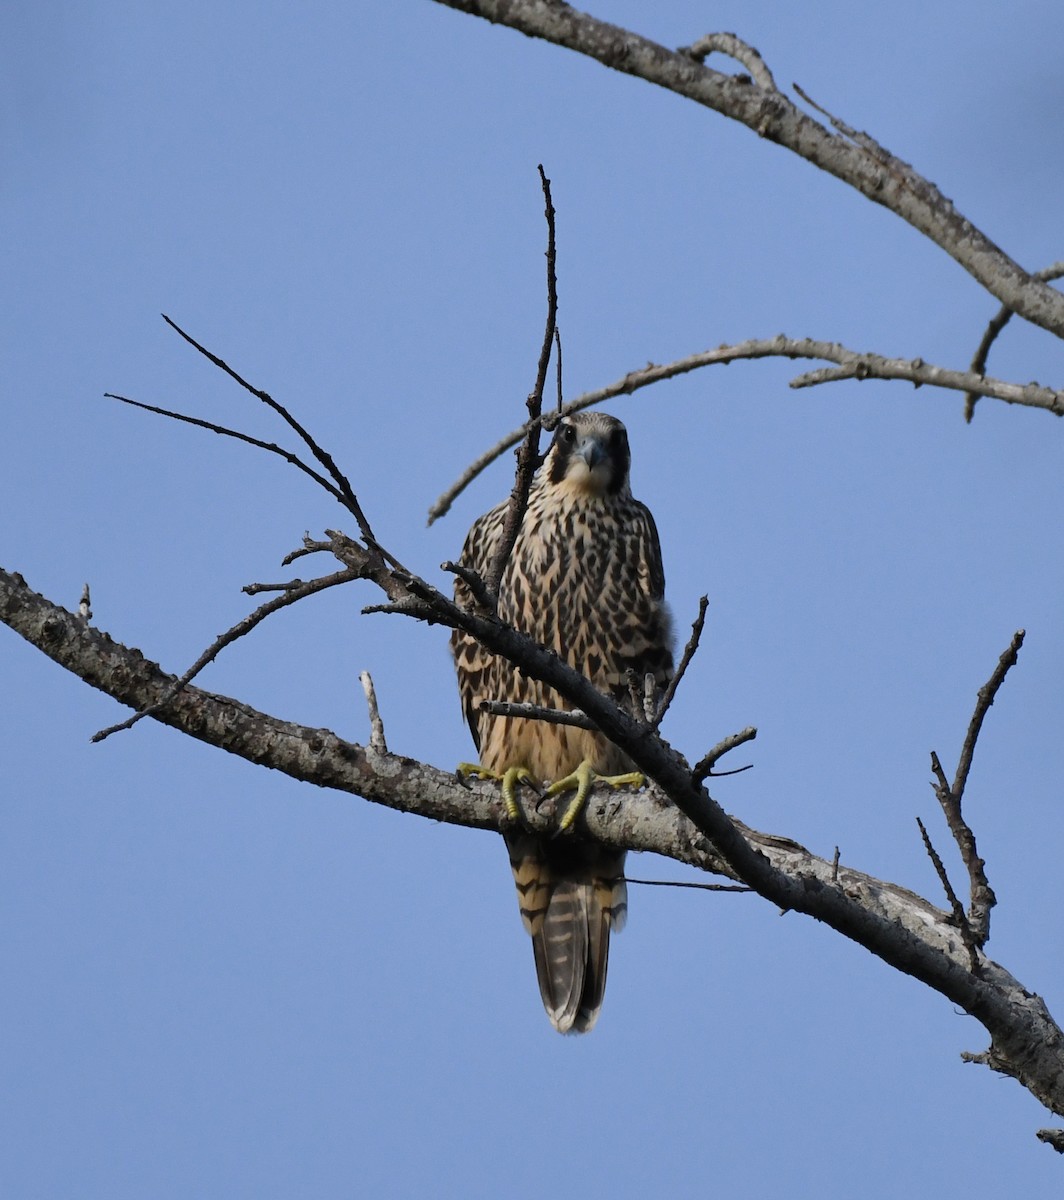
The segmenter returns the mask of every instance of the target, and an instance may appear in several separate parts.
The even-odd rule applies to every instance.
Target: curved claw
[[[612,776],[600,775],[587,760],[583,760],[574,772],[562,779],[554,781],[547,789],[547,795],[552,796],[576,788],[576,794],[566,808],[558,825],[557,833],[561,834],[569,831],[586,803],[592,787],[598,782],[613,787],[631,786],[637,788],[645,785],[645,778],[641,773],[635,772]]]
[[[455,770],[460,780],[470,777],[493,780],[501,783],[501,791],[506,817],[510,820],[516,822],[521,820],[521,812],[516,797],[516,789],[519,784],[526,784],[539,794],[539,788],[537,782],[525,766],[513,766],[506,769],[502,774],[481,765],[463,762]]]

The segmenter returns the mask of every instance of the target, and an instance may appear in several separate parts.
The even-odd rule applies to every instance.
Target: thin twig
[[[931,752],[931,767],[935,777],[933,787],[968,874],[971,894],[968,921],[977,945],[983,946],[989,936],[990,911],[996,903],[996,897],[988,882],[984,860],[979,856],[974,832],[962,814],[963,796],[982,724],[1008,672],[1015,664],[1026,633],[1020,629],[1014,635],[987,682],[978,692],[976,704],[962,748],[952,786],[948,781],[936,752]]]
[[[964,910],[950,882],[943,863],[932,843],[922,820],[917,816],[917,822],[926,852],[931,860],[948,900],[956,924],[969,953],[970,962],[973,973],[978,967],[978,960],[976,952],[976,940]]]
[[[309,534],[304,534],[303,545],[288,553],[282,560],[282,566],[289,566],[300,558],[313,554],[333,551],[333,542],[310,538]]]
[[[78,608],[78,614],[84,622],[91,621],[92,617],[90,586],[87,581],[84,585]]]
[[[696,764],[691,773],[696,786],[700,784],[713,773],[712,768],[722,756],[738,746],[754,739],[757,735],[757,729],[753,727],[748,727],[725,738],[715,746]],[[726,773],[738,773],[749,768],[745,767],[733,772]]]
[[[176,679],[163,697],[156,703],[135,713],[125,721],[98,731],[89,740],[94,743],[102,741],[114,733],[131,728],[144,717],[153,715],[167,706],[196,675],[215,659],[222,649],[245,635],[274,612],[312,594],[350,581],[359,577],[358,569],[348,568],[332,575],[309,581],[298,588],[281,595],[261,606],[215,640],[180,678]]]
[[[907,172],[911,172],[911,167],[900,160],[866,132],[859,131],[832,113],[810,97],[798,84],[794,82],[792,86],[801,99],[819,112],[822,116],[826,117],[835,130],[851,142],[867,152],[879,162],[886,164],[894,162]]]
[[[651,363],[602,388],[582,394],[563,406],[562,415],[569,415],[620,396],[630,394],[657,383],[713,365],[725,365],[736,361],[778,357],[830,361],[846,367],[845,378],[893,380],[951,390],[970,391],[1008,403],[1045,409],[1057,416],[1064,416],[1064,393],[1035,383],[1018,384],[966,371],[956,371],[928,363],[921,359],[886,358],[878,354],[856,352],[838,344],[814,339],[796,339],[781,335],[771,338],[750,340],[697,353],[664,365]],[[485,469],[523,438],[530,427],[523,425],[502,438],[470,464],[428,511],[429,525],[447,513],[456,499]],[[801,375],[789,384],[796,389],[831,380]]]
[[[241,589],[247,596],[253,596],[267,592],[289,592],[302,586],[305,581],[298,579],[276,583],[264,583],[258,582],[245,585]]]
[[[734,59],[744,66],[756,84],[766,91],[779,92],[774,77],[757,50],[731,33],[722,32],[705,35],[690,46],[679,48],[677,52],[701,63],[711,54],[715,52],[724,54]]]
[[[692,625],[692,631],[680,661],[666,689],[652,724],[655,729],[659,727],[675,696],[679,685],[697,650],[704,626],[708,603],[708,595],[702,595],[699,600],[699,611]]]
[[[840,852],[839,846],[835,845],[832,863],[832,883],[838,883],[839,872]]]
[[[357,521],[361,534],[368,544],[380,548],[349,481],[337,466],[331,455],[321,447],[299,421],[294,418],[284,406],[275,400],[267,393],[251,384],[219,357],[202,345],[164,313],[163,319],[180,337],[252,395],[270,408],[285,421],[303,442],[335,483],[336,492],[344,505]]]
[[[457,576],[468,586],[478,606],[485,612],[491,612],[494,607],[493,599],[488,591],[483,579],[478,572],[462,563],[447,560],[441,564],[441,569]]]
[[[360,610],[361,615],[368,615],[381,613],[405,615],[432,624],[439,623],[439,619],[435,615],[431,605],[412,597],[408,597],[400,600],[364,606]]]
[[[104,394],[106,398],[114,399],[128,405],[220,434],[243,442],[278,455],[302,471],[342,504],[346,503],[343,495],[337,487],[293,453],[274,443],[270,443],[219,424],[108,392]]]
[[[380,715],[373,681],[369,672],[364,670],[360,673],[359,677],[366,699],[371,731],[369,746],[371,750],[384,754],[388,753],[383,722]]]
[[[977,348],[969,369],[979,376],[984,374],[990,350],[996,340],[1012,317],[1014,310],[1004,304],[990,321]],[[1059,261],[1033,274],[1032,278],[1046,283],[1064,277],[1064,261]],[[970,423],[973,417],[975,405],[979,397],[974,392],[970,391],[965,394],[965,420]]]
[[[557,304],[555,217],[549,181],[542,167],[538,166],[544,198],[548,235],[547,252],[547,317],[534,386],[526,401],[529,417],[526,434],[518,455],[516,476],[498,546],[485,575],[485,586],[491,596],[497,597],[501,580],[524,518],[534,474],[540,464],[539,443],[543,393],[556,328]]]
[[[634,878],[625,876],[623,881],[627,884],[634,884],[644,886],[667,887],[693,889],[719,892],[742,893],[749,893],[754,890],[745,885],[729,885],[680,881],[648,880]]]
[[[952,792],[959,805],[965,787],[976,744],[984,719],[996,696],[1009,670],[1016,664],[1019,650],[1022,646],[1026,632],[1021,628],[1013,636],[1008,647],[1002,654],[989,680],[978,692],[976,705],[962,749],[952,787]]]
[[[548,708],[525,702],[510,702],[485,700],[478,703],[478,709],[495,716],[536,720],[588,730],[597,731],[597,726],[580,710],[565,710]]]
[[[554,333],[556,372],[556,412],[560,416],[563,406],[563,373],[562,342],[560,328],[556,325]]]

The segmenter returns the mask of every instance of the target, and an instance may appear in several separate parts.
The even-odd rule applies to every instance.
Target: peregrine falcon
[[[600,733],[544,721],[494,716],[480,710],[482,700],[526,702],[549,708],[572,708],[561,696],[456,629],[451,638],[462,704],[481,762],[461,770],[502,780],[504,801],[514,823],[504,832],[524,926],[531,935],[539,985],[546,1013],[559,1032],[585,1032],[594,1025],[604,998],[610,930],[622,928],[627,910],[623,853],[578,837],[570,827],[593,781],[641,784],[631,762]],[[673,673],[671,635],[658,533],[649,510],[632,496],[629,484],[630,451],[623,423],[602,413],[582,413],[560,420],[542,466],[532,483],[526,514],[499,586],[499,617],[547,647],[624,706],[632,708],[628,671],[642,684],[648,672],[662,689]],[[554,837],[533,834],[521,822],[514,794],[517,783],[551,781],[550,794],[576,790]],[[501,540],[508,504],[504,501],[474,522],[465,543],[461,562],[484,576]],[[473,603],[469,587],[459,578],[455,598],[465,606]]]

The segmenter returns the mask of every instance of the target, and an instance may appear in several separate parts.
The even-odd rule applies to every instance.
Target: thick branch
[[[685,761],[645,725],[636,721],[558,658],[500,622],[466,613],[419,581],[415,608],[429,608],[435,620],[465,628],[493,651],[506,655],[578,706],[651,777],[673,805],[654,792],[634,795],[618,806],[614,795],[597,795],[587,809],[585,831],[610,845],[660,853],[743,881],[784,910],[807,912],[873,951],[886,962],[934,987],[981,1021],[992,1035],[988,1064],[1021,1080],[1044,1105],[1064,1115],[1064,1039],[1042,1002],[1001,967],[980,955],[978,975],[969,970],[968,950],[947,914],[909,891],[819,859],[788,839],[754,833],[729,817],[693,779]],[[498,828],[503,813],[497,787],[485,783],[466,789],[449,774],[408,759],[345,742],[332,733],[283,722],[236,702],[189,686],[153,714],[155,719],[242,757],[318,785],[337,788],[395,808],[477,828]],[[59,663],[123,703],[141,709],[163,701],[174,680],[155,665],[32,592],[20,577],[0,572],[0,619]],[[550,814],[543,813],[544,830],[550,827]]]
[[[762,87],[749,77],[725,75],[696,61],[688,50],[673,50],[553,0],[437,0],[447,6],[581,53],[612,69],[641,78],[742,123],[762,137],[774,141],[855,188],[868,199],[887,208],[937,244],[1001,302],[1035,324],[1064,337],[1064,296],[1026,272],[959,212],[936,186],[866,135],[847,136],[845,124],[836,120],[834,131],[799,109],[782,93]]]

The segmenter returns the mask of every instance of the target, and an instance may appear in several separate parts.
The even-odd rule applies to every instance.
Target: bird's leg
[[[612,787],[631,786],[637,788],[645,785],[645,778],[641,773],[635,772],[612,776],[599,775],[588,760],[584,759],[572,774],[554,782],[547,788],[547,795],[551,796],[576,788],[576,794],[566,808],[558,825],[558,833],[564,833],[570,829],[586,803],[589,792],[595,783],[602,783]]]
[[[457,766],[456,773],[460,779],[472,776],[478,778],[495,780],[501,783],[502,798],[507,819],[515,822],[521,820],[521,812],[516,797],[517,784],[524,783],[538,791],[537,783],[525,766],[512,766],[500,773],[478,764],[462,762]]]

